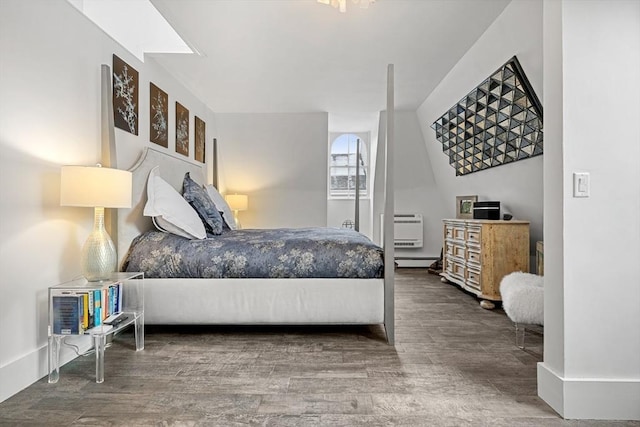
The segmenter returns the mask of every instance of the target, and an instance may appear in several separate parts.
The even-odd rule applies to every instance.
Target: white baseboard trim
[[[623,420],[640,420],[640,379],[621,379],[564,378],[553,371],[542,361],[538,366],[537,374],[538,384],[538,395],[565,419]]]
[[[426,268],[429,267],[433,262],[433,260],[419,259],[396,259],[395,261],[399,267],[403,268],[406,267]]]
[[[44,346],[0,368],[0,403],[37,381],[44,376],[48,374],[48,365],[47,346]]]
[[[564,417],[564,403],[563,384],[562,379],[548,368],[542,361],[537,364],[537,378],[538,396],[542,399],[554,410],[560,415]]]
[[[0,403],[4,401],[46,376],[48,376],[48,346],[45,345],[6,365],[0,367]],[[60,367],[77,357],[76,353],[69,348],[63,346],[60,355]],[[80,337],[80,339],[74,340],[74,344],[80,346],[80,351],[86,351],[91,348],[91,342],[89,337]]]

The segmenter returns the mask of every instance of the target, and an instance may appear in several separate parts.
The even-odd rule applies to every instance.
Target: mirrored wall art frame
[[[449,163],[459,176],[543,154],[543,115],[542,106],[527,78],[517,58],[514,56],[446,112],[430,126],[435,130],[437,140],[441,143],[444,154],[449,157]]]

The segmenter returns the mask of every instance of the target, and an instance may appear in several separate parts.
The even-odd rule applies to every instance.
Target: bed
[[[233,278],[237,279],[254,278],[291,278],[295,279],[310,278],[358,278],[369,279],[382,278],[384,268],[383,251],[365,236],[351,229],[312,227],[306,228],[272,229],[230,229],[204,239],[189,239],[175,234],[154,230],[147,231],[134,239],[123,262],[122,270],[128,272],[144,271],[146,278]]]
[[[150,270],[145,273],[145,323],[163,325],[252,325],[339,324],[384,325],[388,343],[394,344],[394,317],[393,248],[391,243],[380,254],[383,266],[373,278],[349,277],[300,277],[276,276],[253,278],[249,274],[223,278],[213,273],[205,277],[161,277]],[[169,184],[180,192],[186,172],[196,182],[202,185],[206,184],[206,172],[203,164],[184,158],[175,157],[165,152],[147,147],[131,170],[133,178],[132,209],[119,209],[114,224],[117,228],[116,236],[120,269],[129,267],[128,255],[134,241],[159,239],[150,217],[142,215],[146,199],[147,180],[153,168]],[[387,127],[386,176],[391,176],[389,166],[392,162],[392,153],[387,149],[393,134],[393,70],[391,65],[389,71]],[[392,212],[393,204],[392,184],[387,180],[385,186],[385,212]],[[393,224],[385,224],[384,241],[393,242]],[[386,214],[385,218],[393,218],[393,214]],[[251,229],[242,232],[254,233]]]

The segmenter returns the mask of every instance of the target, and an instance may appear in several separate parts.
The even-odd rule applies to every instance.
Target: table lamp
[[[248,196],[240,194],[233,194],[231,195],[226,195],[225,198],[228,204],[230,209],[234,211],[234,217],[237,227],[241,229],[240,224],[238,217],[238,211],[244,211],[248,209]]]
[[[112,272],[116,271],[117,257],[114,243],[105,228],[104,219],[104,208],[130,208],[132,193],[132,174],[127,171],[97,166],[93,167],[85,166],[63,166],[61,170],[61,181],[60,202],[61,206],[94,207],[94,227],[82,249],[81,256],[81,269],[83,274],[88,281],[97,281],[107,279]]]

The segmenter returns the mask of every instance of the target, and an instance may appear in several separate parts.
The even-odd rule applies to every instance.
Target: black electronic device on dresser
[[[473,219],[498,220],[500,219],[500,201],[478,201],[474,203],[473,210]]]

